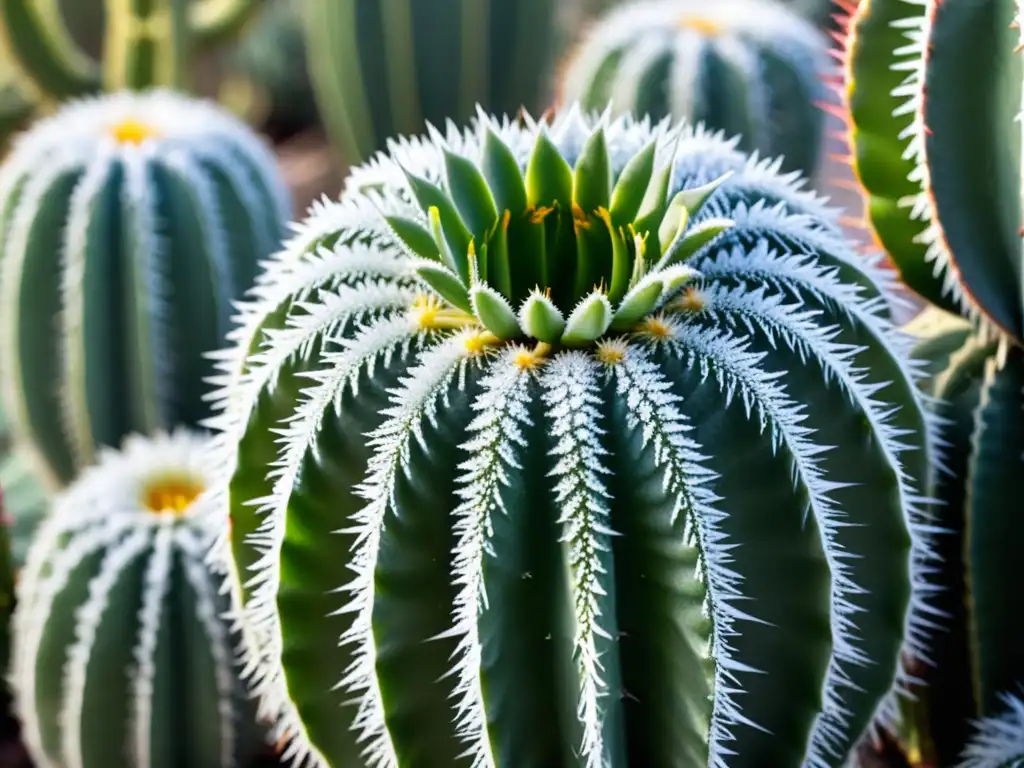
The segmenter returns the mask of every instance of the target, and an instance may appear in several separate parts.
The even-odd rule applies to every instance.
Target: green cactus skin
[[[253,284],[260,260],[279,247],[290,212],[288,194],[269,150],[246,126],[217,107],[161,90],[142,94],[121,93],[71,104],[20,137],[0,174],[0,334],[0,366],[5,370],[3,400],[16,440],[34,448],[52,485],[63,486],[91,461],[96,445],[118,446],[125,434],[196,423],[207,415],[203,380],[213,365],[203,355],[222,346],[231,318],[231,303]]]
[[[121,451],[105,450],[96,466],[89,468],[61,495],[37,535],[18,586],[10,679],[27,746],[37,764],[51,768],[109,768],[129,765],[156,768],[209,768],[245,765],[264,744],[233,653],[238,639],[222,616],[229,610],[228,596],[218,593],[220,576],[204,562],[211,539],[228,535],[224,509],[210,506],[209,437],[179,430],[149,438],[128,437]]]
[[[614,109],[659,119],[669,115],[741,137],[741,149],[771,157],[783,156],[783,169],[813,176],[823,153],[825,116],[818,104],[829,97],[823,79],[832,69],[824,36],[789,9],[770,0],[719,0],[713,4],[698,0],[659,0],[621,5],[604,16],[566,63],[561,81],[561,100],[580,101],[587,109],[603,109],[609,102]]]
[[[1006,0],[959,3],[930,0],[866,0],[852,10],[845,47],[848,99],[856,170],[868,193],[870,224],[908,284],[935,306],[916,331],[924,338],[916,355],[929,363],[929,393],[938,400],[946,452],[925,494],[938,500],[933,516],[944,531],[937,548],[944,566],[937,573],[936,621],[945,631],[937,634],[929,663],[917,670],[921,689],[912,719],[928,765],[980,768],[1024,764],[1024,659],[1019,652],[1024,633],[1013,579],[1024,539],[1015,486],[1024,446],[1020,428],[1024,403],[1024,295],[1021,280],[1021,127],[1018,119],[1024,90],[1018,3]],[[934,321],[948,309],[961,316]]]
[[[264,0],[105,0],[106,26],[103,62],[97,62],[80,49],[67,28],[58,0],[0,0],[0,43],[12,57],[27,85],[51,100],[63,101],[100,92],[165,86],[183,90],[189,87],[189,58],[195,47],[215,44],[237,35]]]
[[[930,667],[925,667],[916,719],[926,739],[925,756],[928,765],[991,768],[1020,765],[1024,758],[1024,703],[1018,698],[1024,678],[1024,663],[1019,650],[1023,628],[1015,589],[1007,589],[1006,576],[1018,563],[1022,532],[1018,501],[1011,489],[1019,478],[1024,439],[1019,432],[1024,404],[1024,351],[1006,340],[981,337],[968,321],[933,308],[908,328],[922,338],[914,353],[935,371],[926,382],[927,391],[936,399],[943,424],[940,438],[949,445],[941,465],[934,470],[929,489],[936,500],[935,523],[951,534],[940,537],[938,550],[943,559],[942,590],[934,602],[951,629],[934,637]]]
[[[304,3],[308,65],[320,110],[332,141],[347,164],[354,165],[385,148],[386,140],[392,136],[420,134],[427,122],[442,127],[448,119],[461,123],[471,118],[478,102],[493,112],[513,114],[522,107],[531,110],[546,107],[549,66],[553,57],[556,0],[392,0],[388,4],[362,2],[358,0],[308,0]]]
[[[930,302],[996,327],[1018,341],[1024,340],[1024,287],[1020,281],[1021,247],[1021,127],[1017,119],[1021,104],[1020,31],[1011,28],[1017,14],[1016,0],[981,0],[969,3],[942,3],[935,0],[867,0],[854,12],[846,45],[849,102],[855,167],[868,195],[869,221],[908,285]]]
[[[890,325],[886,274],[845,242],[822,200],[778,172],[778,162],[750,160],[720,134],[673,124],[584,116],[575,107],[545,123],[496,121],[483,114],[467,132],[403,141],[352,174],[340,203],[320,205],[262,277],[221,360],[218,462],[233,521],[230,586],[239,597],[253,686],[297,765],[468,766],[838,766],[876,717],[888,716],[901,682],[897,655],[926,651],[929,547],[918,489],[930,457],[928,418],[902,336]]]

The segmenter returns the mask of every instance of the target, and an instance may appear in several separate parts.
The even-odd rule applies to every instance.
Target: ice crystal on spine
[[[918,373],[901,358],[905,345],[890,326],[891,282],[845,244],[826,204],[770,160],[745,157],[720,136],[684,126],[584,115],[573,107],[545,122],[481,119],[470,129],[431,130],[426,138],[401,140],[351,175],[342,203],[322,205],[270,265],[250,301],[240,307],[233,348],[219,355],[219,493],[236,515],[235,562],[227,584],[241,601],[250,677],[294,764],[326,765],[333,759],[314,722],[300,711],[286,656],[283,640],[291,584],[284,584],[292,515],[300,528],[315,521],[304,510],[331,442],[326,436],[354,418],[372,424],[349,491],[363,500],[337,554],[338,574],[304,587],[348,598],[332,615],[356,661],[335,673],[336,691],[304,690],[302,699],[356,703],[348,723],[368,764],[395,766],[410,735],[391,716],[396,703],[377,678],[383,629],[374,622],[378,559],[393,529],[386,523],[412,513],[396,481],[418,472],[412,440],[433,454],[456,450],[433,468],[453,488],[446,516],[453,533],[449,558],[431,561],[452,580],[448,630],[404,641],[450,642],[451,658],[435,679],[452,701],[449,737],[469,764],[495,767],[505,732],[493,689],[485,684],[480,617],[497,609],[484,590],[495,517],[514,527],[522,510],[506,490],[526,455],[536,458],[550,475],[546,498],[566,566],[576,704],[579,734],[571,749],[590,766],[604,766],[621,742],[604,731],[622,728],[619,645],[606,635],[618,632],[620,603],[605,566],[616,557],[609,517],[621,478],[613,475],[607,408],[621,409],[683,517],[685,545],[697,549],[710,641],[706,649],[713,699],[706,739],[710,766],[724,768],[749,736],[772,728],[749,715],[746,682],[775,668],[750,661],[737,640],[772,596],[760,585],[743,583],[735,558],[757,556],[757,542],[727,538],[733,480],[709,469],[728,437],[706,429],[668,371],[679,354],[693,383],[703,376],[726,395],[728,409],[760,427],[765,443],[791,460],[794,486],[805,490],[809,507],[787,513],[814,519],[829,572],[828,616],[834,636],[817,725],[800,746],[809,765],[826,761],[836,742],[852,743],[845,698],[863,666],[856,559],[871,553],[842,551],[839,530],[856,516],[832,497],[849,479],[823,466],[821,437],[804,422],[818,392],[837,389],[864,415],[902,486],[889,511],[913,533],[917,554],[929,551],[901,455],[926,441],[890,426],[891,414],[904,407],[911,422],[930,423],[911,385]],[[770,355],[751,346],[750,333],[764,333],[788,359],[805,359],[811,402],[797,403],[786,393]],[[361,383],[400,377],[385,409]],[[434,446],[423,422],[466,435],[458,446]],[[867,353],[888,359],[898,388],[860,362]],[[268,470],[237,450],[238,440],[274,454]],[[230,479],[237,469],[263,481],[251,499]],[[700,306],[674,301],[688,281],[699,280]],[[523,191],[529,204],[518,221],[508,209]],[[630,174],[641,180],[636,189],[615,186]],[[314,546],[338,547],[329,529]],[[649,150],[653,172],[634,162]],[[654,214],[634,214],[645,197]],[[914,584],[915,608],[925,592]]]

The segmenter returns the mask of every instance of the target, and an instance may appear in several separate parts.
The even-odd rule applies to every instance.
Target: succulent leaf
[[[580,302],[567,319],[565,329],[560,340],[564,344],[571,347],[583,346],[592,343],[601,337],[610,326],[613,315],[612,305],[604,291],[596,290]]]

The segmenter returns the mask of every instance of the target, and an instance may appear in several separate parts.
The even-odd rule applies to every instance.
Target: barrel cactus
[[[942,563],[935,602],[937,622],[947,630],[937,634],[930,663],[916,670],[922,684],[911,737],[921,744],[927,765],[993,768],[1024,763],[1024,657],[1020,652],[1024,631],[1015,581],[1024,534],[1016,493],[1024,452],[1024,290],[1019,279],[1022,261],[1020,190],[1021,31],[1015,22],[1016,4],[984,0],[969,4],[875,0],[854,10],[845,52],[854,164],[868,197],[869,224],[908,284],[934,306],[911,329],[923,338],[916,353],[932,367],[927,388],[938,399],[945,424],[941,437],[950,447],[946,459],[930,479],[927,495],[936,499],[935,520],[949,534],[938,538]]]
[[[306,26],[307,60],[319,108],[333,143],[347,163],[355,165],[384,147],[387,139],[398,134],[413,135],[423,132],[426,121],[441,126],[448,119],[460,122],[470,119],[478,103],[495,112],[515,112],[521,108],[536,109],[545,105],[556,34],[556,0],[397,0],[384,4],[353,0],[307,0],[303,8]]]
[[[120,451],[108,450],[59,497],[52,513],[39,530],[17,588],[11,680],[25,740],[37,764],[65,768],[107,768],[111,766],[241,766],[264,745],[233,654],[236,641],[222,615],[228,607],[214,572],[204,563],[210,539],[227,534],[227,516],[210,505],[209,438],[180,430],[147,438],[129,437]]]
[[[276,719],[287,757],[320,765],[837,765],[875,719],[886,716],[900,678],[898,656],[924,651],[930,553],[917,486],[930,456],[928,420],[901,337],[888,320],[886,275],[849,247],[820,200],[728,140],[695,127],[583,114],[574,107],[547,121],[500,121],[481,113],[468,130],[401,142],[353,173],[340,203],[320,206],[264,274],[220,360],[218,465],[233,521],[228,582],[240,603],[250,673],[265,714]]]
[[[204,380],[212,367],[204,354],[222,345],[231,320],[232,304],[254,282],[259,260],[279,247],[291,206],[271,153],[249,129],[216,106],[160,90],[140,94],[123,93],[72,103],[21,137],[0,173],[0,323],[4,405],[16,439],[33,447],[45,464],[52,484],[64,485],[92,460],[97,445],[117,446],[126,434],[197,423],[206,415]]]
[[[578,100],[589,109],[602,109],[610,102],[614,109],[659,118],[669,115],[742,137],[740,148],[772,157],[782,156],[784,171],[799,170],[812,177],[822,157],[825,138],[825,116],[819,104],[830,100],[823,79],[832,68],[824,36],[796,13],[773,0],[681,0],[654,0],[620,5],[605,14],[565,63],[560,80],[560,99],[570,102]]]

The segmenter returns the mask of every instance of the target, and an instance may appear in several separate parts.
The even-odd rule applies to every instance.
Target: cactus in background
[[[477,766],[838,765],[876,717],[888,717],[900,680],[898,656],[925,652],[931,551],[918,489],[930,458],[928,419],[902,339],[888,320],[886,275],[847,244],[822,201],[766,160],[750,160],[718,133],[624,118],[585,118],[574,108],[545,123],[496,121],[482,114],[468,131],[402,142],[351,175],[341,202],[320,206],[266,272],[221,357],[219,466],[233,521],[230,557],[257,692],[295,760],[335,766],[456,765],[460,755]]]
[[[103,91],[141,90],[151,86],[165,86],[186,91],[190,86],[189,58],[198,46],[218,43],[238,34],[264,0],[107,0],[103,7],[106,20],[102,63],[95,61],[81,49],[67,29],[61,6],[56,0],[0,0],[0,42],[17,66],[25,84],[48,99],[62,101]],[[74,0],[79,6],[85,1]]]
[[[214,105],[158,90],[145,94],[121,93],[71,104],[21,137],[0,173],[0,312],[0,366],[4,371],[3,402],[15,436],[41,456],[51,484],[66,484],[91,461],[96,445],[118,446],[126,434],[198,423],[206,414],[204,378],[212,365],[203,355],[224,343],[233,304],[254,281],[260,260],[278,248],[291,209],[272,154],[248,128]]]
[[[783,169],[813,176],[823,155],[825,117],[818,104],[829,96],[822,79],[831,69],[825,38],[814,27],[774,0],[719,0],[713,4],[698,0],[657,0],[620,5],[605,15],[566,62],[560,81],[560,99],[568,102],[579,101],[588,109],[603,109],[609,102],[615,110],[659,118],[669,115],[742,137],[740,147],[746,152],[757,150],[762,156],[783,157]]]
[[[222,617],[229,605],[218,591],[218,576],[203,562],[211,539],[227,535],[228,521],[222,510],[210,505],[208,439],[180,430],[170,435],[126,439],[122,452],[107,451],[62,494],[39,531],[17,589],[11,681],[24,738],[37,764],[61,768],[109,768],[115,766],[242,767],[264,742],[235,665],[233,632]]]
[[[426,122],[443,127],[447,119],[461,122],[470,119],[478,102],[492,112],[511,114],[523,107],[530,110],[546,106],[549,70],[556,33],[554,0],[395,0],[386,4],[344,0],[307,0],[304,7],[309,70],[321,112],[333,144],[347,163],[354,166],[382,148],[389,137],[422,133]]]
[[[238,106],[250,124],[257,125],[271,135],[287,137],[313,126],[318,120],[317,107],[305,61],[306,55],[299,0],[271,0],[233,54],[230,72],[221,88],[220,102]]]
[[[1021,237],[1021,128],[1019,117],[1024,81],[1015,3],[987,0],[971,3],[874,1],[846,4],[852,15],[845,47],[850,124],[855,169],[867,193],[869,224],[908,284],[935,307],[912,328],[923,337],[918,354],[933,370],[927,390],[939,400],[949,454],[931,477],[927,495],[936,499],[936,522],[951,533],[939,540],[941,591],[934,602],[947,632],[938,634],[930,663],[917,671],[924,684],[909,738],[922,742],[925,765],[995,768],[1024,762],[1024,625],[1016,580],[1024,532],[1017,491],[1024,453],[1024,288],[1019,278],[1024,260]]]

